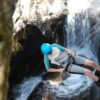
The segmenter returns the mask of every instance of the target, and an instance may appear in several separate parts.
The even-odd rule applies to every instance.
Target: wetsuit
[[[46,68],[46,69],[50,68],[50,63],[53,64],[59,65],[58,66],[58,68],[61,68],[62,67],[67,69],[64,69],[70,73],[83,74],[84,74],[84,70],[86,69],[84,66],[84,64],[85,60],[87,59],[80,56],[75,55],[74,57],[70,57],[70,56],[66,50],[65,49],[65,48],[57,44],[52,44],[52,48],[58,48],[60,51],[60,53],[58,57],[54,58],[50,58],[50,55],[46,55],[45,53],[44,57],[44,61]]]

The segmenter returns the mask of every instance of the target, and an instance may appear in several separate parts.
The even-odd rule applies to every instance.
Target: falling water
[[[74,0],[69,0],[68,3],[68,7],[69,13],[67,19],[67,27],[66,25],[67,30],[66,28],[67,34],[67,47],[69,48],[73,48],[71,47],[77,48],[80,43],[80,41],[81,41],[85,38],[87,33],[89,33],[89,30],[90,26],[88,20],[88,16],[86,11],[89,6],[89,2],[86,1],[88,0],[78,0],[72,1]]]
[[[42,78],[38,76],[36,77],[31,77],[27,79],[27,78],[23,80],[25,81],[21,82],[23,83],[15,87],[17,88],[14,89],[15,97],[17,97],[13,100],[27,100],[30,95],[36,87],[42,80]]]
[[[65,19],[64,30],[65,28],[65,41],[64,45],[68,48],[69,48],[75,51],[77,55],[81,55],[88,58],[93,60],[97,62],[98,64],[98,60],[96,56],[93,52],[91,48],[92,44],[93,46],[93,41],[91,41],[90,37],[92,37],[91,30],[91,26],[89,18],[89,8],[91,8],[91,4],[93,0],[68,0],[68,8],[69,12],[68,16]],[[65,80],[65,85],[66,83],[68,87],[67,87],[65,92],[63,94],[65,93],[66,95],[71,91],[73,91],[74,94],[74,90],[77,90],[81,85],[81,87],[84,86],[83,90],[82,88],[83,91],[85,87],[86,89],[89,85],[84,84],[84,82],[86,82],[88,83],[87,84],[91,83],[91,80],[87,80],[89,81],[87,82],[86,77],[84,77],[81,75],[73,75],[73,73],[70,77]],[[69,91],[67,93],[67,90],[71,90]]]
[[[91,2],[94,0],[69,0],[68,3],[68,7],[69,13],[66,19],[65,20],[65,26],[64,24],[65,32],[65,43],[64,45],[68,48],[72,49],[72,50],[76,51],[77,54],[81,55],[94,60],[94,61],[98,62],[96,57],[93,53],[91,49],[91,47],[92,43],[90,38],[92,34],[90,33],[91,29],[91,27],[88,12],[89,14],[89,9],[91,6]]]

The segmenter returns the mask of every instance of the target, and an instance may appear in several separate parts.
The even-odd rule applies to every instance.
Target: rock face
[[[26,34],[26,39],[22,38],[17,40],[19,41],[22,46],[22,51],[21,51],[16,54],[12,56],[11,65],[11,69],[10,80],[11,88],[19,83],[21,84],[19,89],[14,91],[15,95],[16,94],[13,98],[9,95],[10,99],[9,100],[40,100],[40,99],[49,100],[98,100],[100,99],[100,95],[99,97],[100,92],[99,88],[89,79],[87,77],[80,75],[70,75],[66,78],[63,81],[60,85],[52,85],[47,81],[48,79],[49,75],[47,76],[47,80],[43,80],[43,82],[39,81],[40,83],[32,93],[28,92],[24,93],[24,89],[29,91],[30,85],[24,84],[28,82],[34,84],[35,84],[32,77],[32,80],[25,80],[23,83],[22,81],[25,77],[29,78],[31,76],[35,76],[39,75],[45,70],[44,68],[42,72],[41,66],[44,66],[43,61],[43,56],[42,56],[39,48],[42,43],[45,42],[54,42],[52,39],[57,39],[59,40],[55,42],[61,42],[64,46],[77,51],[77,54],[79,54],[87,57],[91,59],[92,59],[98,63],[100,56],[97,56],[99,53],[100,46],[98,42],[100,38],[99,32],[99,10],[97,13],[97,18],[95,19],[96,16],[90,16],[93,14],[92,11],[94,8],[93,4],[95,3],[95,5],[100,4],[99,0],[91,2],[90,1],[82,0],[83,4],[86,7],[80,8],[80,6],[78,11],[78,5],[76,5],[75,4],[75,2],[81,4],[79,0],[74,1],[72,0],[67,1],[65,0],[28,0],[27,2],[23,2],[26,0],[19,0],[16,5],[16,8],[13,17],[14,32],[15,37],[17,35],[20,37],[21,34],[25,32]],[[25,99],[25,97],[20,97],[27,94],[29,97]],[[58,38],[54,38],[55,34],[53,33],[57,33],[57,37]],[[82,41],[86,38],[86,42]],[[91,36],[88,36],[92,34],[93,33],[95,33]],[[69,15],[67,12],[69,9]],[[50,39],[46,38],[50,36]],[[34,69],[33,66],[37,66]],[[73,8],[74,4],[75,6],[75,8]],[[44,4],[45,2],[45,6],[44,8]],[[72,7],[71,5],[74,3]],[[59,38],[61,38],[61,40],[58,39]],[[8,94],[12,94],[14,93],[10,93]]]
[[[66,1],[62,0],[57,0],[59,1],[53,0],[27,0],[29,1],[25,0],[27,1],[21,0],[19,0],[16,5],[16,7],[15,11],[13,15],[13,19],[14,31],[16,31],[16,32],[20,30],[21,28],[25,27],[25,24],[34,23],[34,25],[36,25],[42,32],[43,33],[47,33],[45,32],[47,29],[50,33],[51,32],[53,31],[49,31],[51,30],[51,26],[50,26],[53,22],[54,24],[55,18],[57,21],[57,18],[61,18],[60,17],[67,14],[67,8],[66,3],[67,5]],[[44,5],[45,3],[45,7]]]
[[[10,87],[9,94],[9,100],[15,100],[15,96],[13,99],[14,94],[11,93],[13,93],[12,91],[16,85],[22,82],[24,78],[29,78],[31,76],[35,76],[39,75],[43,72],[45,72],[45,67],[40,67],[43,66],[44,66],[43,59],[43,57],[40,50],[40,45],[45,42],[52,42],[52,40],[48,38],[45,38],[41,33],[35,26],[31,24],[32,25],[26,25],[24,33],[28,33],[27,38],[19,38],[19,41],[22,47],[23,48],[15,53],[12,53],[11,58],[11,63],[10,61],[11,68],[9,78]],[[19,31],[23,33],[23,32],[23,28],[22,30]]]

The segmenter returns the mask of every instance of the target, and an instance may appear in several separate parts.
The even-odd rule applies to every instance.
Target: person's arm
[[[52,46],[54,46],[58,48],[62,51],[66,50],[70,56],[74,57],[75,53],[75,52],[62,46],[57,44],[52,44]]]
[[[75,56],[75,52],[69,49],[65,48],[65,49],[68,53],[70,56],[74,57]]]
[[[50,65],[48,56],[45,54],[44,57],[44,62],[47,72],[63,72],[65,70],[62,68],[60,69],[50,68]]]
[[[48,56],[45,54],[44,55],[44,63],[47,71],[48,69],[49,67],[50,69],[50,65]]]
[[[57,69],[53,68],[49,68],[48,70],[47,68],[47,72],[63,72],[64,70],[64,68]]]

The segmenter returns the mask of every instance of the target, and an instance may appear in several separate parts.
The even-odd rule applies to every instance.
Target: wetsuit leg
[[[75,54],[74,59],[75,63],[81,65],[81,64],[85,64],[85,62],[86,58],[76,55]]]
[[[66,70],[67,71],[70,73],[77,74],[84,74],[86,68],[84,68],[74,64],[70,64]]]
[[[94,62],[86,58],[76,55],[74,57],[75,64],[77,64],[88,69],[93,71],[94,69],[94,67],[92,67]],[[88,62],[88,63],[85,62],[89,61]],[[91,66],[91,67],[90,68],[90,66]]]
[[[85,65],[87,67],[88,65],[88,68],[93,70],[94,69],[98,70],[99,72],[100,70],[100,66],[93,61],[89,59],[85,58],[81,56],[75,55],[74,58],[75,63],[80,65],[81,64]]]
[[[81,67],[84,67],[92,71],[96,70],[95,73],[95,75],[99,77],[100,79],[100,70],[98,69],[100,69],[98,65],[93,61],[83,57],[76,55],[74,57],[75,63],[81,66],[81,65],[85,65]]]
[[[97,81],[99,77],[97,76],[90,70],[82,67],[74,64],[70,64],[69,68],[68,66],[68,71],[69,73],[78,74],[83,74],[87,76],[92,79],[92,80]]]

